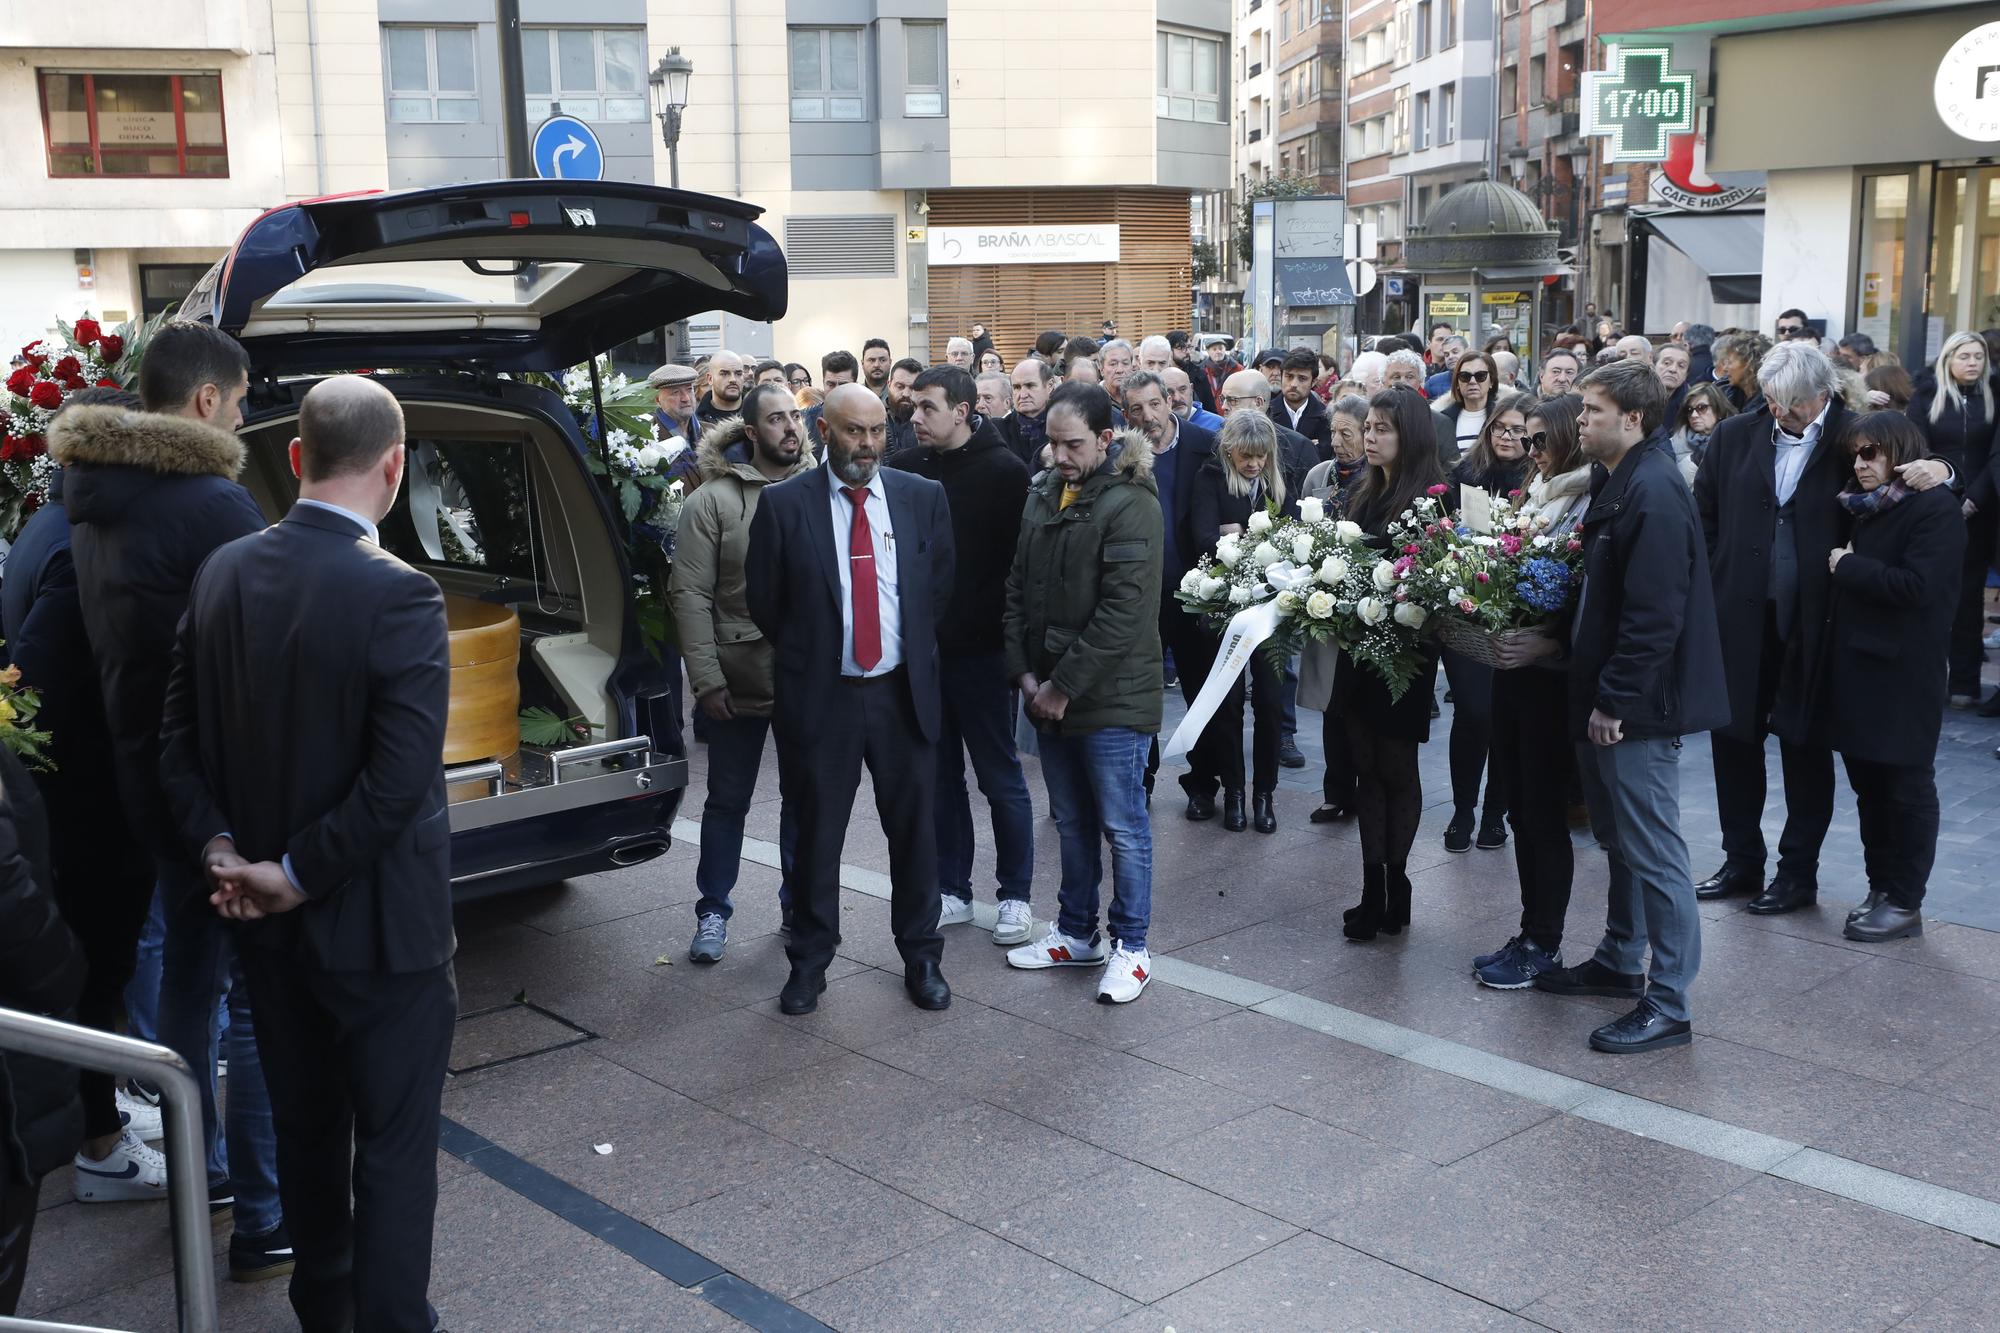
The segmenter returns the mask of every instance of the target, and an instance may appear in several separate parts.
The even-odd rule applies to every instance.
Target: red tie
[[[865,512],[865,503],[870,491],[865,487],[842,487],[843,491],[853,506],[853,519],[850,531],[850,577],[852,604],[853,656],[864,673],[873,669],[881,661],[881,639],[877,579],[872,531]]]

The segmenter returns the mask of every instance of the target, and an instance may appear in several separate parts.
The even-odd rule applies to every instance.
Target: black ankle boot
[[[1223,826],[1227,831],[1236,832],[1244,831],[1248,826],[1245,808],[1245,795],[1241,789],[1226,791],[1224,795]]]
[[[1412,886],[1401,864],[1385,868],[1385,910],[1381,929],[1385,934],[1398,935],[1410,922]]]
[[[1344,934],[1351,941],[1370,941],[1376,937],[1383,924],[1385,912],[1385,886],[1387,875],[1386,867],[1381,864],[1365,864],[1362,900],[1342,929]]]
[[[1275,833],[1277,826],[1274,807],[1274,795],[1270,792],[1260,792],[1255,794],[1253,804],[1253,820],[1256,831],[1265,834]]]

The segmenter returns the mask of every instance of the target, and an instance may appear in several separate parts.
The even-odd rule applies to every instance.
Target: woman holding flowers
[[[1526,989],[1538,974],[1561,966],[1560,949],[1573,880],[1573,854],[1566,811],[1575,758],[1565,721],[1567,667],[1560,653],[1547,650],[1547,630],[1537,629],[1526,644],[1517,635],[1498,644],[1492,688],[1492,760],[1496,780],[1507,790],[1522,908],[1519,931],[1497,951],[1474,958],[1474,973],[1482,984],[1501,989]],[[1524,416],[1524,446],[1534,465],[1525,500],[1505,535],[1544,555],[1527,555],[1515,590],[1522,599],[1552,617],[1560,614],[1569,600],[1572,579],[1568,547],[1588,505],[1592,468],[1581,450],[1578,428],[1581,399],[1569,394],[1532,406]]]
[[[1279,461],[1279,443],[1274,423],[1265,414],[1247,408],[1230,413],[1219,433],[1216,452],[1205,461],[1195,480],[1191,501],[1192,529],[1198,546],[1212,549],[1224,534],[1238,534],[1253,544],[1260,532],[1268,530],[1274,517],[1297,517],[1297,497],[1288,495]],[[1278,667],[1261,650],[1251,656],[1248,691],[1254,718],[1252,746],[1253,814],[1256,831],[1272,834],[1276,829],[1274,802],[1282,719],[1282,681]],[[1232,832],[1244,830],[1244,769],[1241,740],[1246,691],[1240,678],[1218,710],[1216,724],[1230,741],[1223,756],[1224,828]]]
[[[1447,647],[1441,655],[1454,707],[1449,739],[1449,752],[1454,811],[1443,836],[1448,852],[1465,853],[1474,845],[1474,815],[1490,748],[1493,669]],[[1523,448],[1525,395],[1509,392],[1497,395],[1476,440],[1452,472],[1452,481],[1461,487],[1479,488],[1500,499],[1520,489],[1528,464]],[[1496,773],[1488,777],[1483,811],[1478,823],[1477,845],[1482,849],[1498,849],[1505,845],[1506,788]]]
[[[1367,398],[1355,392],[1336,398],[1329,410],[1330,434],[1334,457],[1315,466],[1307,475],[1304,496],[1320,500],[1326,514],[1336,519],[1346,517],[1350,496],[1368,467],[1362,439],[1369,411]],[[1334,822],[1351,816],[1355,805],[1355,774],[1342,719],[1334,706],[1324,709],[1322,739],[1324,754],[1323,803],[1308,816],[1313,824]],[[1301,666],[1302,680],[1321,665],[1330,676],[1336,649],[1329,643],[1313,642],[1303,648],[1307,663]]]
[[[1435,649],[1427,650],[1414,682],[1396,699],[1381,674],[1354,659],[1343,649],[1335,677],[1332,706],[1341,713],[1356,774],[1356,808],[1364,858],[1362,901],[1346,915],[1344,932],[1350,940],[1371,941],[1380,931],[1397,935],[1410,919],[1411,886],[1405,868],[1421,816],[1422,796],[1417,747],[1429,738],[1430,708],[1436,673]],[[1431,411],[1419,393],[1399,385],[1372,397],[1364,433],[1366,471],[1350,496],[1348,515],[1376,544],[1386,547],[1389,528],[1423,495],[1443,492],[1444,480]]]

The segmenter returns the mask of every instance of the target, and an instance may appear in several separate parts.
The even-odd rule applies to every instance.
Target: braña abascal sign
[[[930,227],[927,240],[927,258],[931,267],[992,264],[1115,263],[1120,259],[1120,228],[1118,224],[1055,224],[1012,227]]]

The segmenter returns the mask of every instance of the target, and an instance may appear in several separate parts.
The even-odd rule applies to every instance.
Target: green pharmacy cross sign
[[[1667,47],[1627,47],[1609,44],[1606,69],[1583,74],[1582,105],[1584,135],[1608,139],[1604,158],[1609,162],[1657,162],[1666,160],[1670,138],[1694,130],[1694,76],[1668,71],[1672,50]]]

